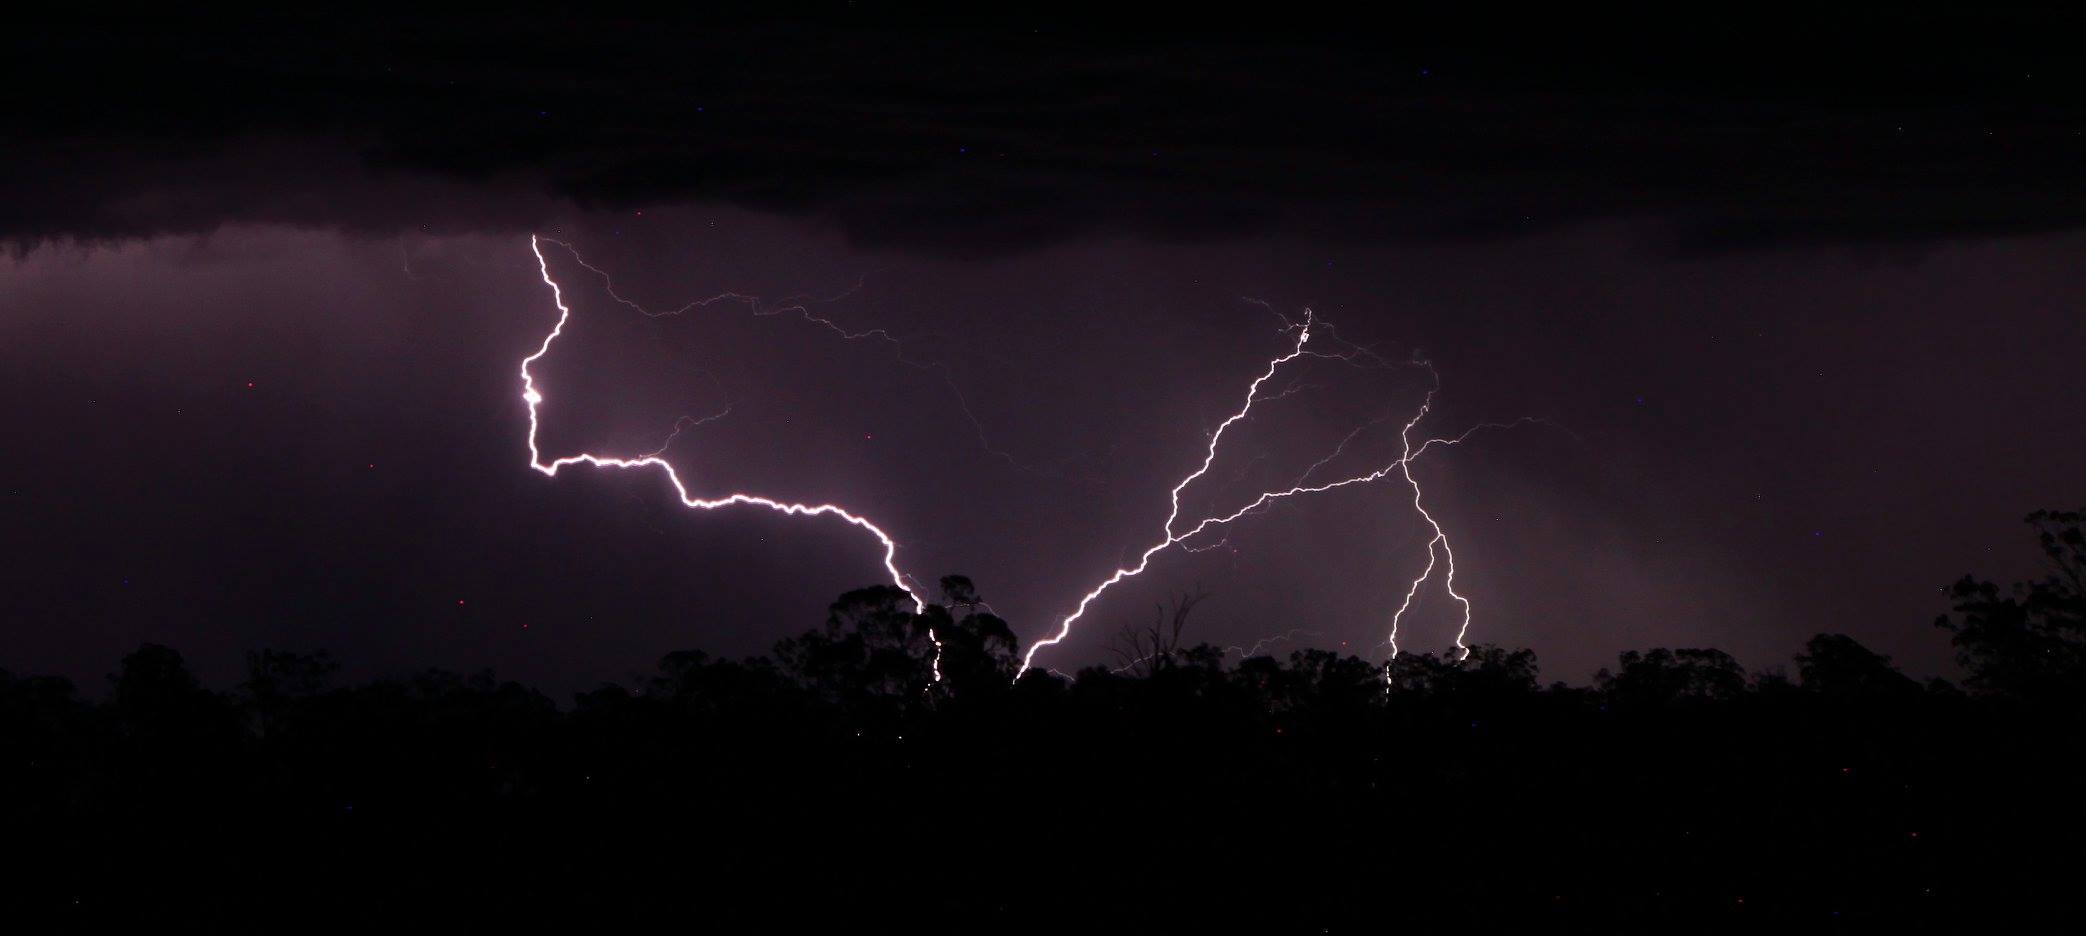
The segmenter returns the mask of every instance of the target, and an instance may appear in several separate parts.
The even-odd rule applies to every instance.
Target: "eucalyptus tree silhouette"
[[[2086,693],[2086,595],[2086,508],[2074,511],[2041,510],[2025,517],[2032,528],[2051,570],[2042,577],[2014,584],[2004,597],[1998,585],[1967,575],[1950,588],[1954,614],[1939,616],[1935,625],[1949,632],[1971,689],[2031,701],[2080,701]]]

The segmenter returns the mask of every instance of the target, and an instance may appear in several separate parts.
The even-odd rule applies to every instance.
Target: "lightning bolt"
[[[1318,636],[1320,631],[1302,628],[1294,628],[1286,632],[1261,638],[1248,646],[1231,645],[1225,648],[1227,652],[1236,653],[1243,659],[1252,657],[1269,644],[1295,640],[1301,636]]]
[[[1417,448],[1412,443],[1412,432],[1431,411],[1441,381],[1429,362],[1414,361],[1434,375],[1434,383],[1416,413],[1401,427],[1401,453],[1395,461],[1366,473],[1319,484],[1307,484],[1310,477],[1341,454],[1357,434],[1374,422],[1352,431],[1331,454],[1313,464],[1288,489],[1263,492],[1233,513],[1203,518],[1184,531],[1178,531],[1181,493],[1210,470],[1227,429],[1250,416],[1255,402],[1290,395],[1288,391],[1261,398],[1260,389],[1286,364],[1303,357],[1328,358],[1359,366],[1363,358],[1382,365],[1391,363],[1370,349],[1339,339],[1329,324],[1320,323],[1308,308],[1301,322],[1276,314],[1296,337],[1288,352],[1271,359],[1263,372],[1249,384],[1243,404],[1211,433],[1200,465],[1176,483],[1169,493],[1170,510],[1162,527],[1162,537],[1147,547],[1133,564],[1120,567],[1083,595],[1071,613],[1060,620],[1055,634],[1031,644],[1016,675],[1017,680],[1031,668],[1039,651],[1062,642],[1095,601],[1120,582],[1141,575],[1160,552],[1177,545],[1194,552],[1185,542],[1210,529],[1226,525],[1284,499],[1378,481],[1397,471],[1413,492],[1413,505],[1434,534],[1428,542],[1428,563],[1411,584],[1400,607],[1393,613],[1387,643],[1396,658],[1398,632],[1421,587],[1433,577],[1436,567],[1445,567],[1444,586],[1463,609],[1455,643],[1462,659],[1470,652],[1464,641],[1471,623],[1471,603],[1454,589],[1455,561],[1447,532],[1423,504],[1420,486],[1409,465],[1431,447],[1457,445],[1484,428],[1506,428],[1537,420],[1527,417],[1507,423],[1482,423],[1455,437],[1425,439]],[[1329,336],[1355,350],[1347,353],[1308,351],[1314,328],[1323,327]]]
[[[649,318],[675,317],[722,303],[742,304],[753,317],[778,317],[792,312],[801,320],[850,341],[872,340],[888,345],[896,362],[935,375],[950,393],[970,426],[979,449],[1018,471],[1042,477],[1053,476],[1050,471],[1029,464],[994,444],[945,360],[923,360],[908,354],[907,343],[936,335],[932,332],[905,336],[896,335],[886,328],[850,329],[831,318],[812,311],[813,305],[829,305],[846,299],[863,289],[867,279],[860,279],[841,293],[822,298],[805,295],[788,296],[771,306],[755,295],[730,291],[687,302],[673,309],[653,310],[617,292],[611,274],[585,260],[571,244],[549,237],[537,236],[531,240],[552,243],[564,249],[578,265],[600,278],[604,291],[612,300]]]
[[[1427,544],[1428,561],[1391,617],[1387,643],[1395,660],[1402,620],[1438,568],[1444,569],[1443,587],[1462,609],[1455,644],[1463,659],[1472,616],[1471,600],[1455,590],[1455,557],[1447,531],[1425,506],[1423,491],[1410,466],[1432,447],[1458,445],[1480,430],[1506,428],[1540,420],[1528,417],[1504,423],[1481,423],[1454,437],[1427,438],[1415,447],[1411,434],[1431,411],[1440,388],[1439,374],[1423,359],[1409,362],[1427,368],[1435,384],[1400,432],[1400,455],[1392,462],[1365,473],[1314,485],[1310,478],[1341,456],[1360,433],[1389,419],[1388,413],[1352,430],[1331,452],[1306,468],[1287,489],[1264,491],[1232,513],[1204,517],[1181,530],[1183,492],[1207,475],[1219,455],[1225,435],[1234,425],[1251,417],[1255,403],[1277,400],[1317,387],[1297,381],[1265,397],[1261,389],[1286,365],[1301,358],[1335,360],[1355,367],[1396,365],[1370,348],[1347,341],[1308,309],[1298,322],[1259,302],[1283,322],[1282,331],[1296,336],[1288,351],[1269,360],[1263,371],[1249,383],[1243,402],[1210,433],[1200,463],[1169,490],[1169,509],[1158,540],[1142,550],[1135,563],[1119,567],[1083,595],[1052,636],[1033,643],[1024,654],[1016,680],[1032,668],[1037,653],[1066,639],[1094,602],[1118,583],[1141,574],[1170,546],[1194,553],[1216,547],[1186,545],[1209,529],[1224,526],[1289,498],[1375,482],[1397,472],[1412,492],[1412,506],[1433,533]],[[568,243],[532,234],[530,247],[560,315],[535,352],[521,360],[519,371],[528,417],[529,467],[553,479],[562,468],[576,464],[615,469],[657,468],[668,480],[685,508],[707,510],[743,505],[763,507],[788,516],[831,516],[871,534],[882,547],[882,564],[891,582],[911,598],[919,615],[927,604],[897,564],[898,541],[867,518],[840,505],[786,502],[754,493],[736,492],[717,497],[696,497],[664,454],[680,432],[726,416],[732,407],[701,419],[680,418],[660,448],[632,458],[583,452],[546,460],[539,446],[540,408],[545,400],[530,366],[546,356],[573,316],[559,283],[552,277],[541,245],[547,241],[564,248],[577,264],[599,276],[613,300],[651,318],[678,315],[724,301],[742,302],[758,317],[791,312],[848,340],[875,339],[892,345],[901,364],[938,370],[988,451],[1022,468],[1011,456],[989,446],[981,426],[943,365],[906,358],[903,340],[882,328],[853,331],[809,310],[813,300],[795,297],[772,309],[744,294],[724,293],[665,312],[654,312],[618,294],[608,273],[587,263]],[[1307,350],[1316,329],[1350,351]],[[942,640],[930,627],[935,682],[941,681]]]
[[[670,483],[684,506],[690,509],[712,510],[741,505],[762,507],[789,516],[831,516],[871,534],[882,548],[882,564],[892,583],[912,598],[916,614],[923,613],[927,604],[895,563],[899,544],[891,535],[862,515],[837,505],[787,502],[752,493],[736,492],[713,498],[695,496],[670,462],[661,457],[666,445],[653,452],[633,458],[582,453],[545,460],[537,442],[540,423],[539,409],[546,399],[530,369],[532,365],[547,355],[573,315],[564,299],[562,289],[551,274],[538,237],[532,235],[531,246],[543,281],[550,289],[560,315],[535,352],[522,359],[519,370],[523,400],[527,406],[529,467],[553,479],[563,467],[579,464],[612,469],[658,469]],[[940,681],[941,640],[930,627],[929,636],[934,647],[933,674],[936,683]],[[677,435],[685,426],[678,421],[673,432]]]
[[[1179,517],[1181,492],[1206,473],[1216,458],[1224,434],[1234,424],[1247,417],[1262,385],[1274,376],[1282,365],[1302,355],[1311,335],[1312,315],[1307,311],[1304,321],[1293,329],[1297,336],[1291,351],[1271,360],[1263,373],[1249,384],[1244,403],[1212,432],[1201,464],[1192,472],[1175,484],[1169,493],[1170,509],[1163,526],[1163,539],[1145,550],[1133,566],[1119,567],[1106,579],[1083,596],[1072,613],[1061,620],[1056,634],[1031,645],[1016,675],[1017,680],[1032,666],[1035,655],[1045,647],[1055,645],[1069,636],[1072,626],[1098,597],[1118,582],[1142,573],[1156,554],[1186,538],[1174,533],[1174,527]],[[1202,530],[1200,524],[1194,532]]]
[[[1402,618],[1409,609],[1419,589],[1431,576],[1436,566],[1437,548],[1446,561],[1445,589],[1461,606],[1461,621],[1455,640],[1460,660],[1468,657],[1469,650],[1464,642],[1471,620],[1471,602],[1454,589],[1455,566],[1453,552],[1446,533],[1440,524],[1422,504],[1422,490],[1411,472],[1412,450],[1410,440],[1411,429],[1426,415],[1432,404],[1432,392],[1413,419],[1401,429],[1400,437],[1403,453],[1396,464],[1412,491],[1414,508],[1432,529],[1435,535],[1427,544],[1428,562],[1418,577],[1414,579],[1393,618],[1387,640],[1393,661],[1399,653],[1397,639]],[[1390,678],[1391,669],[1387,662],[1385,669],[1386,681]]]
[[[725,418],[732,412],[732,404],[728,403],[718,412],[699,418],[684,416],[677,419],[671,431],[659,447],[641,457],[653,457],[662,456],[682,432]]]

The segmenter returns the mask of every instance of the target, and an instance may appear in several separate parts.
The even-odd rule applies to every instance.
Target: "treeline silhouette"
[[[1819,634],[1785,671],[1748,672],[1712,648],[1629,651],[1590,685],[1541,684],[1533,652],[1479,645],[1464,659],[1411,652],[1385,664],[1315,649],[1232,661],[1217,647],[1184,643],[1193,596],[1122,636],[1123,665],[1015,680],[1017,637],[959,576],[923,615],[895,588],[867,588],[840,597],[823,627],[778,643],[772,656],[740,660],[671,652],[642,686],[604,685],[564,706],[521,684],[439,671],[342,687],[326,653],[251,652],[244,681],[227,692],[203,688],[173,649],[147,644],[124,658],[99,701],[61,678],[0,675],[0,834],[5,840],[4,919],[36,923],[17,931],[602,931],[635,925],[721,932],[1055,932],[1427,932],[1539,925],[1551,930],[1952,929],[2066,908],[2081,867],[2080,745],[2086,666],[2086,547],[2078,511],[2030,516],[2052,571],[2009,590],[1967,577],[1952,588],[1954,612],[1938,621],[1957,647],[1965,679],[1919,684],[1846,635]]]

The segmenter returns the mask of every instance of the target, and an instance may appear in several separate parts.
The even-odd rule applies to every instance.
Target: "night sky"
[[[0,667],[97,679],[141,640],[176,645],[208,679],[230,679],[247,648],[330,649],[356,672],[482,667],[560,691],[627,676],[674,648],[745,654],[819,623],[833,596],[883,579],[875,540],[844,524],[748,509],[685,511],[657,472],[531,472],[518,366],[558,319],[530,235],[569,243],[626,298],[658,312],[726,293],[748,295],[653,319],[617,302],[569,250],[544,244],[574,320],[539,366],[545,455],[652,452],[686,418],[667,455],[700,495],[741,490],[856,509],[900,540],[899,566],[922,581],[963,572],[1029,642],[1159,534],[1168,495],[1306,310],[1391,364],[1430,360],[1441,378],[1425,436],[1533,417],[1414,463],[1428,505],[1452,538],[1475,641],[1535,648],[1548,678],[1579,682],[1626,647],[1716,646],[1755,668],[1781,664],[1817,631],[1849,633],[1920,675],[1951,674],[1941,588],[1968,571],[2003,579],[2037,571],[2023,513],[2080,503],[2086,423],[2077,388],[2086,295],[2086,110],[2075,22],[2020,7],[1945,19],[1922,8],[1821,19],[1749,12],[1709,30],[1658,20],[1572,22],[1591,43],[1551,43],[1557,23],[1429,16],[1392,23],[1121,20],[1059,10],[971,17],[895,14],[857,3],[794,22],[508,17],[35,22],[8,31],[0,173],[0,524]],[[1040,664],[1068,670],[1109,660],[1110,638],[1183,589],[1209,591],[1190,636],[1223,645],[1274,636],[1371,655],[1427,550],[1409,488],[1388,480],[1274,506],[1110,591]],[[1190,516],[1226,511],[1302,472],[1363,424],[1334,474],[1383,464],[1432,383],[1425,369],[1310,359],[1281,371],[1182,504]],[[1449,646],[1456,607],[1430,585],[1400,639],[1406,650]]]

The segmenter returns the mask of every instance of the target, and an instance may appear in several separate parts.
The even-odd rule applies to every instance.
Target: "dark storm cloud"
[[[1578,680],[1628,646],[1719,646],[1752,664],[1783,659],[1812,632],[1847,632],[1921,673],[1945,671],[1948,647],[1929,625],[1946,581],[2034,568],[2013,521],[2033,508],[2077,503],[2082,413],[2067,407],[2080,346],[2080,232],[1997,238],[2082,221],[2073,24],[2000,10],[1944,22],[1900,9],[1886,16],[1516,24],[1509,36],[1438,22],[1196,25],[1080,20],[703,24],[516,13],[496,18],[18,24],[0,39],[7,121],[0,142],[0,241],[117,240],[0,256],[0,391],[17,458],[0,460],[0,497],[27,558],[0,568],[0,618],[17,623],[9,668],[91,675],[143,638],[168,642],[231,673],[244,647],[325,646],[377,666],[482,665],[568,688],[686,647],[747,654],[821,619],[827,599],[883,576],[857,531],[742,514],[687,517],[654,476],[530,473],[515,369],[553,319],[526,231],[569,240],[631,296],[663,308],[715,293],[835,296],[834,320],[911,337],[948,371],[897,366],[883,345],[839,341],[788,316],[638,317],[563,265],[578,323],[540,371],[554,390],[546,451],[649,451],[682,415],[736,408],[674,449],[704,487],[848,502],[901,536],[908,572],[972,574],[1029,639],[1150,539],[1172,485],[1276,345],[1271,317],[1239,296],[1319,311],[1352,339],[1427,354],[1444,373],[1440,428],[1533,414],[1570,430],[1492,434],[1421,468],[1453,534],[1482,640],[1535,647],[1552,677]],[[1208,638],[1245,643],[1299,624],[1335,641],[1375,642],[1423,543],[1399,492],[1360,491],[1286,508],[1233,531],[1235,549],[1178,555],[1108,599],[1048,666],[1105,660],[1112,630],[1173,590],[1221,582]],[[1239,433],[1200,498],[1301,468],[1347,429],[1349,400],[1409,406],[1419,383],[1316,389]],[[1414,621],[1412,647],[1443,639],[1444,617]],[[1846,240],[1916,242],[1918,250],[1845,250]]]
[[[1690,11],[1661,19],[1561,15],[1531,21],[1495,11],[1396,17],[1372,24],[1296,12],[1288,23],[1148,20],[1037,9],[969,19],[838,10],[821,22],[658,20],[526,10],[470,19],[359,13],[354,21],[281,15],[168,22],[81,20],[18,23],[5,40],[9,142],[0,161],[0,238],[120,238],[262,220],[376,232],[522,229],[569,204],[598,209],[716,200],[834,223],[860,243],[962,253],[1018,249],[1100,233],[1195,241],[1282,230],[1329,238],[1518,234],[1606,216],[1664,219],[1687,245],[1729,246],[1796,239],[1906,239],[2071,227],[2086,217],[2077,179],[2086,151],[2075,16],[2023,8],[1945,15],[1900,7],[1830,13]]]

